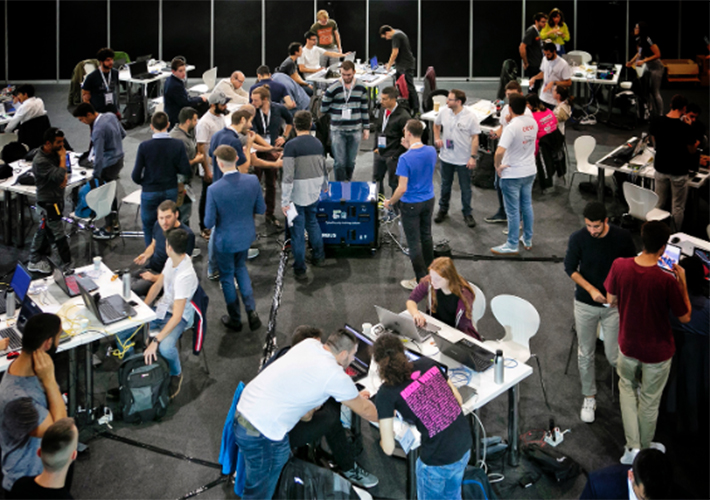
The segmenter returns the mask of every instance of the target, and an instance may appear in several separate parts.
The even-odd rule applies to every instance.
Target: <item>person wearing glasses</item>
[[[221,80],[215,87],[211,93],[222,92],[225,96],[229,98],[231,102],[238,104],[245,104],[249,102],[249,95],[246,90],[243,89],[243,85],[245,81],[245,76],[243,72],[237,70],[231,74],[230,78]]]

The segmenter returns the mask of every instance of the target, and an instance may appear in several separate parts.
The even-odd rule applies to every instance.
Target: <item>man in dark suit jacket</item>
[[[587,484],[580,497],[584,500],[599,499],[630,499],[629,490],[631,488],[636,498],[646,500],[671,498],[673,484],[672,475],[672,467],[668,458],[661,450],[650,448],[646,448],[638,453],[631,468],[624,464],[615,465],[589,473]],[[683,498],[673,496],[672,498]]]
[[[164,87],[164,110],[168,115],[170,123],[170,130],[179,122],[179,113],[182,108],[190,106],[196,109],[201,116],[205,112],[207,108],[205,104],[207,100],[207,96],[203,95],[198,97],[189,97],[185,84],[186,80],[186,64],[184,60],[180,58],[174,58],[171,63],[171,67],[172,75],[165,80]]]
[[[395,173],[399,156],[405,152],[406,148],[401,144],[404,134],[404,128],[407,122],[411,117],[407,109],[397,104],[397,90],[391,86],[383,89],[381,93],[381,102],[382,108],[380,117],[376,124],[376,137],[373,161],[373,181],[378,183],[379,193],[384,195],[384,176],[388,174],[388,184],[393,194],[398,184],[398,178]]]
[[[221,320],[226,327],[237,332],[242,330],[240,306],[234,283],[236,278],[248,318],[250,330],[255,331],[262,325],[256,310],[251,282],[246,266],[249,247],[256,238],[254,214],[264,214],[266,208],[260,184],[256,176],[236,171],[237,152],[232,146],[221,145],[214,152],[219,167],[224,176],[208,188],[207,195],[205,222],[206,227],[213,227],[212,236],[214,242],[220,274],[220,280],[228,312]]]

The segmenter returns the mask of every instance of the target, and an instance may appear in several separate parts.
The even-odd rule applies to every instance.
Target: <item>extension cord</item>
[[[571,431],[568,429],[561,432],[559,427],[554,427],[554,436],[551,431],[546,431],[545,434],[544,441],[548,444],[555,447],[562,443],[564,439],[563,435]]]

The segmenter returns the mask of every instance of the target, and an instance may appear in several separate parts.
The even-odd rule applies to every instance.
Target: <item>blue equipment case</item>
[[[317,208],[317,219],[321,229],[325,246],[359,246],[368,248],[374,253],[379,245],[378,193],[376,183],[368,182],[329,182],[329,189],[327,193],[321,193]]]

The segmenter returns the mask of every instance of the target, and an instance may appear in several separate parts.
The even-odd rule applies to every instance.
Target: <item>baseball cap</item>
[[[210,105],[219,104],[223,105],[228,103],[231,99],[226,96],[222,91],[214,91],[209,97],[208,101]]]

